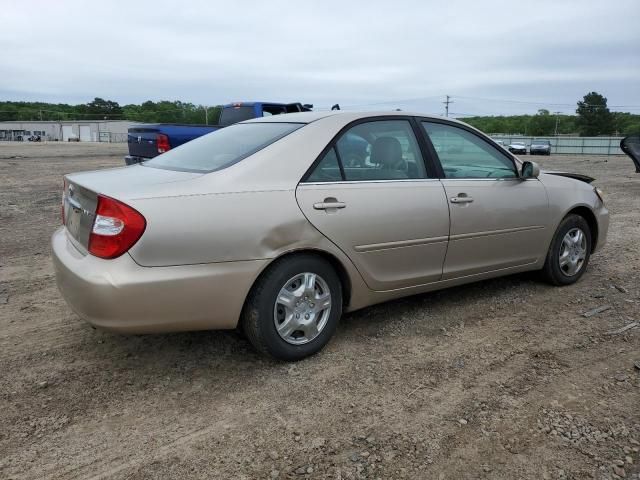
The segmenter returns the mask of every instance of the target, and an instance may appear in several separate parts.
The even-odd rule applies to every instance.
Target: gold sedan
[[[63,225],[52,237],[54,260],[59,289],[72,308],[92,325],[113,331],[136,333],[235,328],[240,324],[256,349],[282,359],[297,360],[319,351],[329,341],[343,313],[391,299],[528,270],[541,270],[546,279],[557,286],[574,283],[585,273],[591,254],[605,243],[609,217],[600,192],[590,184],[591,178],[556,172],[541,173],[536,163],[520,161],[482,133],[458,121],[416,114],[328,112],[307,112],[257,119],[233,125],[192,141],[140,165],[65,176],[63,199]]]

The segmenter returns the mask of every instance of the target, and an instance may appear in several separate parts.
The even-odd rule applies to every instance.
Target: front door
[[[521,180],[511,157],[470,130],[449,124],[430,121],[424,121],[423,125],[440,161],[444,174],[442,179],[450,209],[451,221],[450,240],[443,271],[443,279],[450,279],[535,263],[546,253],[545,241],[548,218],[548,200],[544,186],[536,179]]]
[[[310,222],[350,258],[370,288],[377,291],[388,290],[424,284],[440,280],[448,242],[449,214],[444,188],[438,179],[428,177],[412,125],[408,120],[387,120],[383,119],[359,123],[346,131],[325,153],[317,165],[297,188],[296,196],[301,209]],[[349,157],[349,165],[341,159]]]

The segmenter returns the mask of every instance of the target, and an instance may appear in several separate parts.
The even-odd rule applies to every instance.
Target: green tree
[[[81,111],[90,119],[99,119],[103,118],[110,119],[117,119],[122,118],[123,110],[117,102],[96,97],[92,102],[79,106]]]
[[[584,96],[582,101],[577,102],[577,107],[576,111],[578,118],[576,123],[581,136],[588,136],[607,135],[612,133],[614,129],[613,117],[607,106],[607,98],[596,92],[591,92]]]
[[[528,133],[535,136],[550,135],[554,135],[555,121],[555,117],[551,116],[549,111],[545,109],[540,109],[536,115],[532,116],[529,125]]]

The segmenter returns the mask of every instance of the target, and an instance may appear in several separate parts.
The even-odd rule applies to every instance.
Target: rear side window
[[[425,168],[418,144],[409,121],[403,120],[387,120],[362,123],[356,125],[347,131],[336,143],[338,155],[343,164],[345,180],[352,181],[417,179],[426,178]]]
[[[223,169],[257,152],[303,126],[303,124],[289,123],[249,123],[233,125],[213,132],[191,141],[143,163],[144,166],[173,170],[205,173]]]
[[[476,135],[461,128],[449,125],[429,122],[422,122],[425,129],[437,153],[446,178],[517,178],[517,172],[513,163],[510,158],[503,154],[493,146]]]
[[[417,141],[410,123],[406,120],[379,120],[356,124],[338,138],[335,145],[316,166],[306,181],[314,182],[361,181],[417,179],[426,178],[425,165]]]
[[[306,180],[308,182],[338,182],[342,180],[342,176],[336,154],[334,148],[331,148],[326,154]]]

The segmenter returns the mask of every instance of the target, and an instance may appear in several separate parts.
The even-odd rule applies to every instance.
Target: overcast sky
[[[607,96],[612,109],[640,113],[640,0],[539,0],[534,2],[475,0],[419,1],[331,1],[157,1],[2,1],[0,8],[0,100],[36,100],[82,104],[97,96],[124,104],[165,99],[211,105],[243,100],[298,101],[326,108],[337,102],[347,108],[378,109],[400,108],[442,114],[444,95],[452,95],[454,102],[449,109],[456,114],[534,113],[539,107],[571,113],[577,100],[593,89]]]

